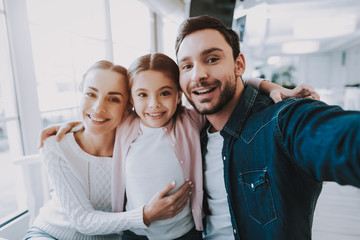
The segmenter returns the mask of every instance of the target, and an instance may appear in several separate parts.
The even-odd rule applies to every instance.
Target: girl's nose
[[[160,107],[160,103],[158,99],[156,98],[158,97],[154,97],[150,99],[149,103],[149,107],[155,109],[159,107]]]

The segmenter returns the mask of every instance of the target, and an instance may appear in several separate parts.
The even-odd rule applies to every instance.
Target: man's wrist
[[[147,214],[145,209],[146,207],[146,205],[144,205],[143,210],[143,223],[148,227],[150,226],[151,222],[151,221],[148,216],[148,214]]]

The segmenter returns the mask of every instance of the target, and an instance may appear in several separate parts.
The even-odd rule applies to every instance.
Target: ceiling
[[[284,44],[296,41],[316,41],[319,48],[315,52],[319,53],[345,49],[352,46],[360,45],[360,0],[242,0],[244,1],[237,0],[234,12],[234,19],[233,28],[241,32],[241,23],[243,24],[242,28],[243,34],[242,48],[255,59],[266,59],[271,56],[299,55],[284,53],[282,49]],[[355,30],[351,33],[345,33],[350,30]],[[342,34],[339,36],[330,36],[335,34]]]

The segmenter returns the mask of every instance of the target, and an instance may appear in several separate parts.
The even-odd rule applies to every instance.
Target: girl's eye
[[[168,96],[172,94],[168,91],[164,91],[160,93],[160,96]]]
[[[191,68],[191,65],[187,64],[183,66],[182,69],[186,70]]]
[[[145,93],[142,93],[138,94],[139,97],[142,98],[147,96]]]
[[[214,57],[207,60],[208,63],[213,63],[219,60],[217,57]]]

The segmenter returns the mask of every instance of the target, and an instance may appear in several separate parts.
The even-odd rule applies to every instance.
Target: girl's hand
[[[41,130],[40,134],[40,138],[38,146],[41,148],[43,147],[44,140],[49,137],[53,135],[56,135],[56,141],[60,141],[65,134],[71,131],[75,132],[81,130],[83,126],[81,122],[67,122],[60,125],[56,125],[50,126]]]
[[[303,98],[311,98],[316,100],[320,100],[320,96],[318,94],[312,86],[304,83],[297,86],[296,88],[292,89],[288,89],[276,84],[272,83],[268,81],[262,81],[260,85],[260,90],[269,94],[269,95],[274,101],[276,103],[290,97]]]
[[[161,191],[155,194],[149,202],[149,203],[144,206],[143,211],[143,220],[145,225],[149,226],[154,221],[166,219],[171,218],[175,216],[184,209],[188,201],[189,197],[191,193],[192,183],[188,181],[184,183],[184,185],[175,193],[169,196],[165,195],[175,187],[175,181],[174,181],[171,183]]]

